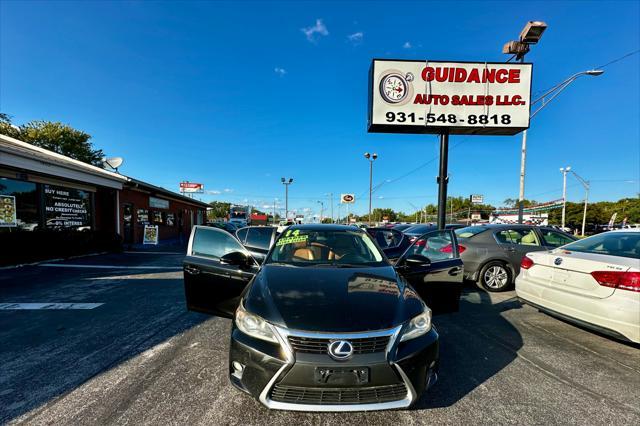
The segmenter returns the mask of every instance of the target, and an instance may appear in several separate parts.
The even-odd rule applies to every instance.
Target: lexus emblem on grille
[[[328,354],[333,358],[337,360],[346,360],[350,358],[353,354],[353,347],[351,343],[347,341],[343,340],[332,341],[328,346]]]
[[[562,258],[559,257],[555,259],[554,262],[555,265],[560,265],[562,262]]]

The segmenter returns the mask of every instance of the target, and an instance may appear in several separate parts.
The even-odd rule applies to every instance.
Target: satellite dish
[[[122,157],[112,157],[110,158],[105,158],[103,161],[103,165],[104,165],[106,169],[107,167],[112,169],[118,172],[118,169],[122,164],[124,160]]]

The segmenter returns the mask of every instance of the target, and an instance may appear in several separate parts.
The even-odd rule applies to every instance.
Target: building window
[[[149,222],[149,211],[146,209],[137,209],[137,222],[140,224],[148,224]]]
[[[5,178],[0,178],[0,233],[3,230],[14,230],[33,231],[38,227],[39,223],[38,194],[38,189],[35,183]]]
[[[159,211],[152,211],[153,219],[154,224],[163,224],[163,212]]]
[[[174,213],[167,213],[166,216],[166,225],[169,226],[175,226],[175,217]]]
[[[67,229],[86,230],[91,229],[91,193],[87,191],[52,185],[43,185],[45,216],[45,227],[51,229]]]

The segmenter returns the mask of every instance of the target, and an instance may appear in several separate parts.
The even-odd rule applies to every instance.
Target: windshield
[[[290,230],[283,233],[277,241],[269,257],[265,263],[283,263],[298,266],[311,266],[315,265],[330,266],[379,266],[388,265],[368,234],[364,232],[347,230],[329,231],[321,231],[298,229]]]
[[[577,252],[591,253],[640,259],[640,233],[636,232],[611,232],[597,235],[565,245],[561,249]]]
[[[458,238],[470,238],[486,230],[489,229],[483,226],[470,226],[468,227],[461,228],[453,230]]]

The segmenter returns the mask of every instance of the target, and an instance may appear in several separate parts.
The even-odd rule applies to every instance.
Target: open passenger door
[[[229,318],[233,317],[244,289],[258,271],[258,265],[247,251],[234,236],[223,230],[211,227],[201,226],[195,226],[192,230],[187,251],[187,255],[183,263],[186,303],[189,310],[207,313]]]
[[[458,311],[463,278],[463,263],[460,257],[456,238],[453,230],[439,230],[427,233],[418,238],[397,261],[396,268],[401,275],[407,280],[431,309],[434,314],[440,314]]]

